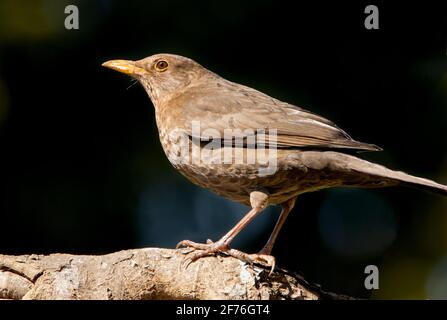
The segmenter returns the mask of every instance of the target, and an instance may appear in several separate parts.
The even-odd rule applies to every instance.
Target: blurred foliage
[[[380,299],[426,299],[426,284],[432,265],[429,261],[415,257],[414,255],[406,256],[397,255],[380,266],[380,286],[379,290],[373,292],[373,297]]]
[[[44,4],[50,1],[25,1],[3,0],[0,3],[0,41],[5,42],[30,41],[41,40],[62,31],[57,26],[51,23],[46,14]]]

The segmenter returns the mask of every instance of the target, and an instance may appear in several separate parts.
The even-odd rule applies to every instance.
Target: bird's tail
[[[402,185],[419,189],[435,193],[445,196],[447,196],[447,186],[435,182],[431,180],[410,175],[399,171],[395,171],[385,168],[387,170],[379,171],[378,170],[377,175],[392,179],[400,182],[401,186]]]
[[[428,191],[442,195],[447,197],[447,186],[440,184],[428,179],[418,177],[399,171],[395,171],[374,163],[349,155],[336,152],[325,152],[327,163],[330,164],[331,170],[342,171],[345,177],[342,182],[342,185],[349,186],[365,187],[369,188],[374,187],[385,187],[395,185],[402,185]]]

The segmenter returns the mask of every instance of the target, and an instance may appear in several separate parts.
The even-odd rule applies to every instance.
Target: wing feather
[[[347,133],[335,125],[332,121],[301,108],[278,100],[251,88],[225,81],[224,85],[193,88],[189,88],[187,91],[170,102],[171,107],[179,108],[177,114],[182,116],[187,130],[191,130],[191,121],[200,121],[200,132],[207,132],[207,128],[219,132],[221,137],[225,137],[225,130],[230,131],[238,138],[247,138],[255,135],[260,136],[260,132],[266,132],[264,143],[273,143],[275,139],[278,148],[311,148],[334,149],[351,149],[359,151],[377,151],[382,149],[378,146],[353,140]],[[276,138],[270,138],[268,134],[276,131]],[[200,136],[201,139],[209,139],[209,137]],[[256,141],[261,142],[262,138]]]

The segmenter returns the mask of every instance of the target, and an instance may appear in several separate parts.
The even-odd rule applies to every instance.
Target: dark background
[[[116,58],[138,59],[160,52],[175,53],[190,57],[228,79],[251,86],[275,97],[309,109],[332,120],[358,140],[379,145],[386,151],[361,155],[390,167],[447,183],[447,113],[446,8],[440,2],[415,4],[382,2],[343,4],[302,1],[293,6],[277,1],[79,1],[26,1],[2,0],[0,4],[0,253],[9,254],[60,252],[98,254],[134,247],[171,247],[184,238],[201,242],[208,238],[217,239],[241,218],[246,208],[213,195],[192,185],[170,166],[159,143],[152,105],[140,85],[132,86],[128,77],[100,67],[102,62]],[[439,196],[404,188],[376,190],[335,189],[301,196],[281,234],[274,251],[279,266],[304,273],[308,280],[322,284],[325,289],[360,297],[383,298],[447,298],[447,199]],[[280,208],[274,208],[264,214],[236,239],[234,247],[251,252],[259,250],[267,239]],[[380,272],[380,289],[372,292],[364,288],[364,267],[370,264],[378,265]],[[80,9],[80,30],[65,30],[64,7],[75,3]],[[365,30],[364,10],[367,3],[379,6],[380,30]]]

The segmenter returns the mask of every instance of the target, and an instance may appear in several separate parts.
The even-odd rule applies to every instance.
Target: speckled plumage
[[[156,120],[162,146],[173,166],[192,182],[231,200],[252,206],[250,219],[238,225],[216,244],[203,245],[186,242],[191,246],[205,251],[199,257],[225,248],[234,236],[258,213],[269,204],[282,204],[283,213],[263,253],[270,254],[271,248],[285,218],[293,206],[296,197],[300,194],[325,188],[341,186],[370,188],[391,186],[399,184],[412,186],[447,195],[447,187],[429,180],[394,171],[346,153],[346,151],[376,151],[381,149],[377,146],[356,141],[329,120],[298,107],[278,100],[251,88],[224,79],[188,58],[169,54],[157,54],[136,62],[119,60],[107,62],[105,66],[128,74],[139,80],[146,90],[155,107]],[[260,169],[265,167],[260,156],[255,163],[237,163],[236,156],[228,163],[221,163],[222,155],[227,151],[247,153],[255,148],[247,142],[254,138],[259,143],[276,143],[276,169],[267,175],[260,174]],[[204,156],[203,151],[207,150],[203,141],[210,142],[209,130],[222,138],[218,148],[214,148],[212,153]],[[242,145],[223,145],[225,133],[229,128],[234,132],[234,139],[241,139]],[[268,133],[275,132],[273,136],[258,134],[260,129]],[[200,131],[194,131],[194,122],[200,123]],[[187,145],[188,153],[181,152],[181,145]]]
[[[402,180],[406,183],[413,182],[412,177],[399,174],[385,168],[346,154],[327,150],[342,150],[352,149],[360,151],[381,150],[376,146],[355,141],[330,121],[296,106],[280,101],[251,88],[228,81],[209,71],[190,59],[170,54],[158,54],[136,62],[136,66],[151,70],[153,63],[163,58],[168,61],[172,70],[146,78],[139,78],[154,104],[157,124],[163,148],[169,160],[174,141],[168,136],[171,131],[180,129],[185,136],[191,136],[191,122],[199,120],[202,130],[212,128],[222,132],[225,128],[252,129],[278,128],[278,169],[275,174],[265,177],[258,177],[258,165],[211,164],[194,164],[190,161],[180,165],[173,163],[174,167],[194,183],[232,200],[249,205],[249,195],[251,191],[262,188],[269,192],[269,202],[276,204],[281,203],[298,194],[334,186],[381,187],[399,184]],[[440,188],[445,191],[445,187],[424,179],[415,178],[414,183],[419,183],[430,188]],[[353,171],[350,165],[356,165],[360,170]],[[369,172],[363,172],[362,166],[370,168]]]

